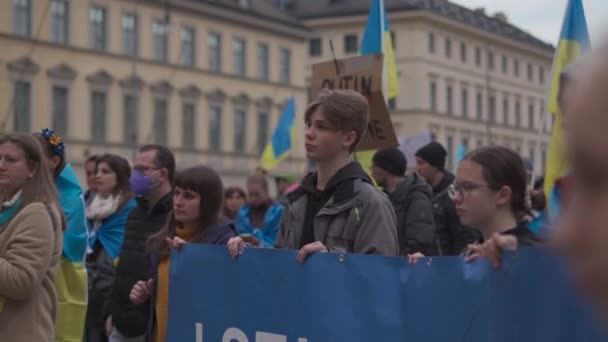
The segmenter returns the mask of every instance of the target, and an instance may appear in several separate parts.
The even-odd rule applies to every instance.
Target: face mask
[[[147,196],[153,188],[152,179],[148,176],[138,171],[134,171],[130,178],[130,183],[132,191],[135,195],[140,196]]]

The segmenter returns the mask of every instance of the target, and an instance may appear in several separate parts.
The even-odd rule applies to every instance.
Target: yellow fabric
[[[83,263],[72,263],[64,257],[61,258],[56,280],[56,287],[58,302],[57,316],[55,324],[55,341],[60,342],[78,342],[82,341],[87,304],[87,276]]]
[[[383,47],[385,71],[386,71],[387,93],[386,95],[388,99],[396,98],[399,94],[399,86],[398,77],[394,54],[392,45],[393,44],[390,31],[385,31],[383,35],[384,41]]]
[[[166,342],[168,318],[169,288],[170,258],[164,258],[159,264],[158,268],[156,292],[156,301],[155,305],[156,319],[155,338],[153,339],[157,342]],[[194,234],[194,230],[187,228],[178,228],[176,231],[176,235],[187,242]]]
[[[544,188],[545,194],[547,198],[551,198],[551,193],[555,185],[555,181],[566,174],[568,167],[565,156],[563,133],[561,125],[561,114],[557,98],[561,71],[570,63],[580,56],[581,52],[581,46],[577,41],[562,40],[559,45],[556,58],[550,95],[548,99],[547,108],[548,113],[552,114],[554,118],[552,136],[548,154],[545,173]]]

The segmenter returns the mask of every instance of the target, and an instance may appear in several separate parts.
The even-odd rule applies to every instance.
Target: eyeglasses
[[[486,188],[491,189],[491,187],[487,185],[481,184],[477,184],[470,182],[459,183],[461,184],[452,183],[448,188],[448,194],[453,200],[458,194],[462,198],[470,198],[471,192],[477,189],[482,188]]]

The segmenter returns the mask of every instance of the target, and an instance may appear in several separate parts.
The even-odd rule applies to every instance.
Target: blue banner
[[[500,270],[495,272],[484,260],[466,265],[460,257],[438,257],[422,259],[415,265],[407,265],[405,259],[363,255],[315,254],[303,265],[296,263],[296,251],[261,249],[246,249],[236,262],[231,259],[225,246],[185,245],[181,252],[171,255],[168,341],[229,342],[433,341],[569,341],[608,341],[608,335],[603,335],[591,311],[569,286],[557,261],[540,250],[522,250],[506,257]]]

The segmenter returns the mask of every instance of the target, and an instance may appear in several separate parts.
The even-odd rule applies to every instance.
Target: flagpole
[[[385,44],[384,39],[386,23],[385,22],[385,13],[384,0],[378,0],[379,2],[380,28],[380,37],[381,51],[383,55],[383,62],[382,85],[383,88],[382,91],[385,96],[385,100],[388,104],[388,95],[387,88],[388,88],[387,81],[388,83],[387,76],[387,68],[385,48]]]
[[[557,58],[561,43],[561,39],[564,29],[565,24],[564,22],[567,13],[572,4],[572,0],[569,0],[564,11],[562,25],[558,39],[558,43],[554,52],[552,62],[549,78],[548,79],[545,100],[545,104],[542,112],[541,113],[541,119],[537,133],[535,151],[533,152],[540,154],[540,159],[542,159],[542,153],[540,153],[541,140],[548,115],[549,104],[553,82],[555,75],[555,70]],[[538,170],[537,163],[534,161],[530,186],[534,186],[535,181],[540,178],[535,175]],[[553,126],[552,130],[556,128]],[[542,163],[542,160],[539,162]],[[544,170],[545,174],[546,170]]]

